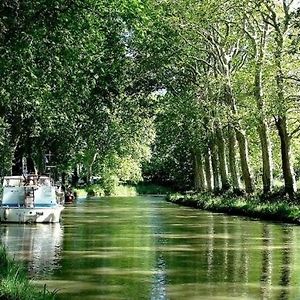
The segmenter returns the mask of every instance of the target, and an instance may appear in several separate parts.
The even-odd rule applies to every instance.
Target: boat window
[[[12,178],[8,178],[4,179],[4,187],[10,187],[21,186],[21,181],[20,179]]]
[[[50,186],[50,182],[49,178],[40,178],[39,180],[39,184],[45,186]]]

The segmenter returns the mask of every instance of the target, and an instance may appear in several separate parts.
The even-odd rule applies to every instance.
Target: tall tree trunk
[[[297,189],[296,188],[295,177],[292,163],[291,158],[291,151],[290,138],[288,134],[287,127],[286,116],[281,116],[283,117],[278,117],[276,121],[276,126],[279,134],[281,146],[281,150],[282,168],[285,186],[285,190],[292,199]]]
[[[272,155],[271,144],[269,136],[269,130],[267,125],[264,119],[260,119],[259,122],[258,129],[260,140],[261,146],[262,160],[263,164],[262,173],[263,189],[263,193],[266,194],[272,191],[273,187],[273,168]]]
[[[87,169],[87,183],[90,184],[91,184],[91,182],[93,174],[93,166],[95,162],[98,155],[98,154],[95,150],[91,155],[91,157],[90,155],[91,160],[92,161],[88,162]]]
[[[61,176],[62,185],[65,186],[67,185],[67,175],[64,171],[63,173],[62,171]]]
[[[28,174],[37,174],[37,170],[35,166],[35,163],[31,155],[29,154],[26,160],[27,160],[27,170]]]
[[[74,169],[72,176],[72,184],[73,186],[77,186],[78,184],[79,177],[78,174],[78,166],[79,165],[75,164]]]
[[[229,154],[229,166],[231,177],[232,184],[233,188],[234,191],[239,192],[241,189],[241,185],[239,177],[236,156],[236,139],[235,132],[232,126],[230,124],[229,126],[229,138],[228,142]]]
[[[283,43],[283,36],[277,29],[276,34],[276,47],[275,56],[276,74],[277,96],[277,103],[278,115],[276,119],[276,125],[280,139],[281,146],[281,150],[282,168],[285,186],[285,190],[292,199],[296,191],[296,186],[294,172],[292,162],[290,139],[288,132],[287,125],[287,105],[286,100],[284,94],[284,84],[282,63]]]
[[[38,147],[37,152],[35,156],[35,161],[38,174],[44,174],[45,172],[45,162],[46,164],[45,158],[45,154],[43,149],[40,145],[40,147]]]
[[[253,193],[254,191],[253,180],[252,176],[250,172],[249,161],[248,148],[248,144],[245,133],[240,128],[236,128],[235,130],[239,148],[240,156],[241,167],[244,181],[245,185],[245,191],[248,193]]]
[[[194,154],[194,159],[195,177],[195,190],[198,191],[204,191],[206,188],[205,177],[204,172],[204,168],[202,155],[199,151],[195,151]]]
[[[211,152],[212,170],[213,176],[214,188],[213,188],[215,192],[219,192],[220,190],[220,184],[219,167],[218,156],[216,147],[215,142],[215,140],[214,139],[209,142],[209,147]]]
[[[205,152],[205,174],[207,186],[208,191],[212,191],[213,188],[212,183],[212,179],[211,162],[211,155],[210,150],[207,146],[207,148]]]
[[[216,139],[218,152],[219,164],[220,173],[221,177],[222,189],[223,191],[227,191],[230,187],[230,185],[228,177],[228,173],[226,157],[225,148],[225,143],[222,130],[219,124],[217,125],[216,134]]]
[[[248,144],[245,132],[242,129],[239,120],[238,120],[236,104],[231,85],[230,81],[230,77],[228,75],[227,81],[228,79],[227,85],[226,83],[225,89],[227,100],[230,105],[232,113],[234,118],[236,137],[238,144],[240,156],[241,168],[244,181],[245,185],[245,189],[247,193],[252,193],[254,192],[254,188],[253,179],[251,175],[249,159],[248,150]]]
[[[19,175],[23,173],[22,163],[23,163],[24,150],[18,145],[16,145],[14,149],[13,157],[12,174],[13,175]]]
[[[256,53],[255,77],[254,80],[254,97],[255,97],[259,115],[259,119],[258,130],[260,141],[261,146],[262,162],[263,163],[262,168],[263,194],[271,192],[273,187],[273,168],[272,155],[271,144],[269,136],[269,129],[267,123],[265,119],[265,104],[263,98],[262,70],[265,50],[267,25],[265,26],[259,45],[257,45],[255,40],[253,40]]]

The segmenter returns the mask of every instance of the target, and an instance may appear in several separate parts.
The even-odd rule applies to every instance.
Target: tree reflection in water
[[[283,245],[282,256],[281,273],[279,285],[281,286],[280,294],[278,298],[278,299],[283,300],[289,299],[289,291],[288,287],[290,286],[291,276],[291,263],[292,247],[293,243],[292,232],[292,228],[288,226],[282,228],[282,243]]]
[[[272,280],[272,248],[271,250],[272,245],[271,232],[270,225],[268,224],[263,224],[262,242],[263,246],[262,253],[262,264],[261,279],[260,277],[261,283],[261,293],[262,299],[270,299],[271,288]]]
[[[58,268],[60,268],[60,263],[62,247],[63,231],[60,224],[36,224],[32,225],[28,224],[9,224],[2,227],[1,241],[7,250],[8,254],[18,260],[26,262],[30,276],[36,278],[41,278],[46,274],[48,275],[53,273]]]
[[[199,211],[175,206],[151,197],[136,197],[132,198],[88,199],[83,203],[66,210],[64,216],[64,233],[60,226],[44,225],[24,225],[14,224],[0,227],[2,241],[8,248],[10,254],[28,262],[31,274],[41,277],[50,289],[59,289],[59,300],[139,299],[163,300],[184,299],[299,299],[300,259],[300,227],[256,221],[250,219]]]

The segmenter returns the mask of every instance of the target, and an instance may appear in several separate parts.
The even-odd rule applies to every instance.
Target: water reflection
[[[262,239],[262,243],[263,247],[262,252],[262,267],[260,281],[261,279],[261,294],[263,299],[270,299],[271,295],[272,273],[272,242],[271,235],[272,237],[271,229],[269,224],[263,224]]]
[[[284,247],[282,253],[282,258],[280,281],[279,285],[281,286],[281,290],[280,292],[279,299],[280,299],[284,300],[289,299],[289,291],[288,287],[290,286],[291,276],[292,276],[291,271],[291,265],[292,247],[293,243],[292,230],[290,227],[283,227],[282,243]]]
[[[46,225],[37,226],[19,225],[4,227],[2,239],[8,246],[10,252],[24,257],[43,277],[39,284],[46,283],[49,288],[59,289],[59,299],[94,299],[149,299],[153,300],[204,299],[300,299],[300,226],[295,226],[256,221],[243,218],[203,212],[166,203],[162,199],[147,197],[117,198],[88,199],[78,205],[68,207],[64,213],[64,233],[62,242],[62,230],[60,226],[57,232]]]
[[[157,259],[154,277],[153,280],[151,295],[151,300],[164,300],[169,298],[167,298],[166,287],[167,284],[166,279],[166,267],[164,259],[162,255],[159,255]]]
[[[33,225],[23,224],[10,224],[8,225],[1,225],[1,242],[6,247],[8,254],[18,260],[23,260],[27,263],[30,276],[37,278],[41,278],[46,275],[53,274],[56,269],[60,267],[61,250],[63,235],[61,224],[37,224]]]

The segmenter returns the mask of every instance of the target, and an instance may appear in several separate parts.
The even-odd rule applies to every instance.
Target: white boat
[[[56,223],[60,221],[61,213],[64,208],[62,204],[63,194],[51,183],[51,179],[46,176],[29,175],[25,176],[10,176],[4,177],[2,198],[0,205],[0,222],[27,223]]]

